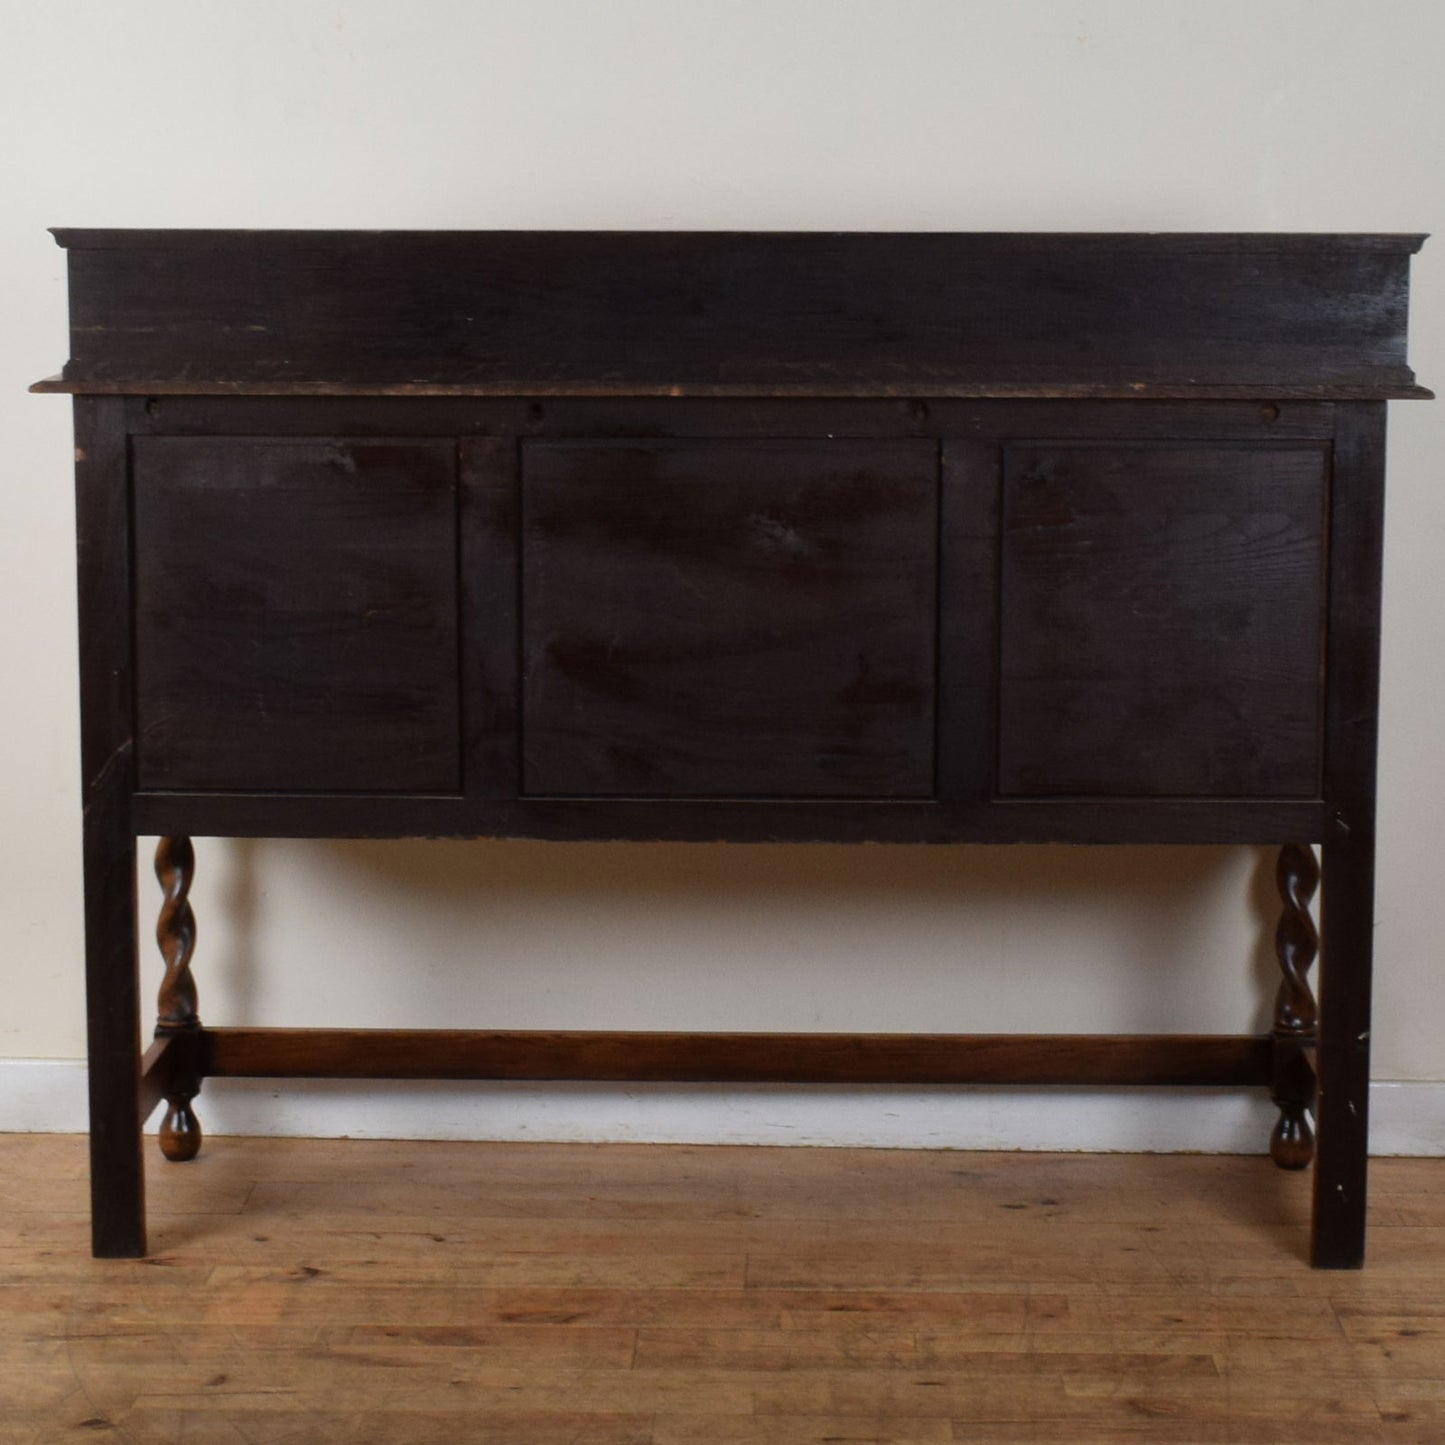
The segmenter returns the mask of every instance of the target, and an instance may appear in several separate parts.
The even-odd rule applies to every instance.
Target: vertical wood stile
[[[123,402],[120,398],[77,397],[74,402],[81,716],[84,884],[92,1236],[93,1252],[100,1257],[138,1257],[145,1253],[144,1178],[141,1151],[139,982],[138,978],[135,855],[130,809],[134,773],[133,672],[129,618],[130,580],[130,512]]]

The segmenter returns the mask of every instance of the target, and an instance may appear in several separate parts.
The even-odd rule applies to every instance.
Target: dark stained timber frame
[[[35,389],[74,394],[94,1253],[128,1257],[145,1252],[141,1126],[164,1100],[166,1157],[193,1158],[202,1140],[192,1102],[207,1076],[1267,1087],[1281,1112],[1269,1149],[1281,1168],[1314,1167],[1313,1263],[1357,1267],[1364,1256],[1385,401],[1422,395],[1404,356],[1409,262],[1422,236],[209,232],[66,231],[73,348],[63,375]],[[200,1022],[191,835],[1249,844],[1279,847],[1279,992],[1269,1033],[1224,1036],[768,1034],[223,1028]],[[153,1043],[141,1051],[135,844],[159,834],[161,989]]]

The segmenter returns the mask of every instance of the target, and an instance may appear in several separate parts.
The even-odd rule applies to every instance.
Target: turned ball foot
[[[1303,1170],[1309,1166],[1314,1156],[1314,1134],[1307,1109],[1301,1104],[1281,1104],[1281,1114],[1271,1134],[1270,1145],[1271,1158],[1278,1167],[1288,1170]]]
[[[188,1098],[168,1101],[168,1106],[159,1131],[160,1147],[166,1159],[175,1162],[185,1162],[196,1158],[202,1142],[202,1130]]]

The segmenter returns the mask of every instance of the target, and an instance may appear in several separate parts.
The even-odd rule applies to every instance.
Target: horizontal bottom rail
[[[140,1114],[142,1122],[148,1119],[163,1098],[175,1063],[174,1038],[163,1037],[157,1039],[150,1044],[142,1058],[139,1086]]]
[[[1274,1047],[1269,1035],[997,1035],[285,1029],[206,1028],[200,1034],[200,1073],[213,1077],[728,1082],[843,1084],[1167,1085],[1235,1086],[1268,1084]]]

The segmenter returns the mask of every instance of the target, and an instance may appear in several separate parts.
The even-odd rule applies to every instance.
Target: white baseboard
[[[207,1081],[198,1114],[208,1135],[748,1144],[1043,1151],[1261,1153],[1276,1115],[1262,1091],[1179,1089],[1035,1089],[793,1086],[387,1083],[223,1079]],[[0,1132],[83,1132],[86,1127],[86,1073],[81,1061],[0,1060]],[[1382,1155],[1445,1155],[1445,1082],[1377,1083],[1371,1087],[1371,1152]]]

